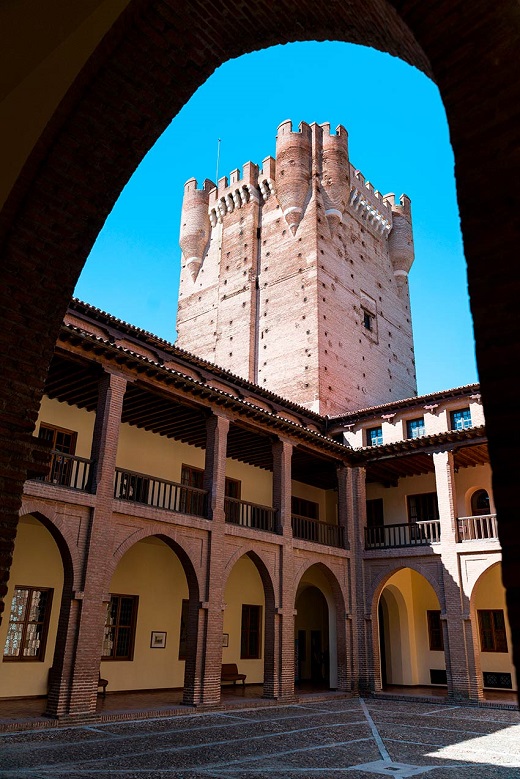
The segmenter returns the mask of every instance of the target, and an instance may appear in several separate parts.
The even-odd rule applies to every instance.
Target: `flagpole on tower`
[[[221,140],[222,139],[218,138],[217,143],[217,151],[216,172],[216,183],[218,187],[219,162],[220,156],[220,150]]]

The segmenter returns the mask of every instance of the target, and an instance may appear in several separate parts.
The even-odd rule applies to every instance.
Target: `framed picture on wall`
[[[151,631],[151,639],[150,648],[165,648],[166,644],[166,640],[167,634],[166,632],[158,631]]]
[[[222,647],[228,647],[229,645],[229,634],[225,633],[224,633],[222,637]]]

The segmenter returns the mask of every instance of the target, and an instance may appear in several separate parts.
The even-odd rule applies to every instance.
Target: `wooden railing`
[[[371,549],[409,547],[429,545],[440,541],[440,520],[433,520],[413,523],[386,525],[375,527],[369,527],[365,528],[365,549]]]
[[[88,491],[92,461],[91,460],[56,451],[52,451],[49,472],[44,476],[36,478],[40,480],[56,485],[58,485],[81,491]]]
[[[338,548],[345,548],[345,538],[344,527],[293,514],[292,517],[292,524],[293,536],[296,538]]]
[[[115,478],[114,497],[176,512],[204,517],[206,513],[206,491],[192,487],[152,477],[144,474],[116,468]]]
[[[229,497],[225,497],[225,518],[226,522],[246,527],[272,532],[276,532],[276,512],[273,508]]]
[[[498,537],[496,514],[490,514],[478,516],[462,517],[457,519],[458,531],[458,541],[461,542],[483,539],[497,539]]]

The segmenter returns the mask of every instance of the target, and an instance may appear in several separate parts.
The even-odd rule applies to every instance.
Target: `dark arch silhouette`
[[[513,263],[520,243],[517,193],[518,144],[511,109],[519,103],[520,84],[510,63],[518,61],[518,18],[515,0],[491,4],[476,0],[424,0],[369,0],[319,5],[311,0],[275,3],[257,0],[241,8],[226,0],[209,20],[206,5],[180,0],[132,0],[95,50],[42,133],[1,214],[0,228],[2,344],[4,348],[0,464],[6,475],[0,496],[2,507],[1,537],[5,544],[0,561],[0,598],[4,598],[23,483],[36,448],[30,437],[59,324],[87,254],[124,184],[149,148],[199,85],[225,60],[256,49],[290,41],[333,39],[372,46],[400,57],[430,74],[439,86],[446,110],[456,161],[457,187],[477,345],[477,358],[484,401],[510,617],[516,649],[516,665],[520,668],[520,544],[514,496],[510,488],[519,469],[520,453],[510,444],[509,415],[516,402],[516,387],[510,380],[510,366],[520,358],[520,321],[516,315],[518,272]]]

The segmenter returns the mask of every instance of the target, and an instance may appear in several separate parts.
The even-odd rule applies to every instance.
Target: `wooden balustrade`
[[[225,520],[229,523],[261,530],[272,532],[276,532],[276,512],[273,508],[229,497],[225,497]]]
[[[49,472],[44,476],[36,477],[37,480],[81,491],[88,491],[92,460],[56,451],[52,451]]]
[[[484,539],[497,539],[498,537],[496,514],[483,515],[466,517],[461,517],[457,519],[458,533],[458,541],[461,542]]]
[[[206,491],[177,483],[160,479],[144,474],[116,468],[114,492],[114,497],[176,512],[204,517],[206,513]]]
[[[332,546],[338,548],[345,548],[345,540],[344,527],[298,515],[292,514],[292,528],[294,537],[303,540],[309,541],[323,545]]]
[[[365,528],[365,549],[377,549],[422,546],[440,542],[440,520],[432,520],[413,523],[409,523],[386,525]]]

